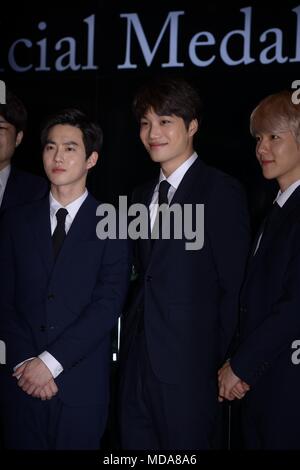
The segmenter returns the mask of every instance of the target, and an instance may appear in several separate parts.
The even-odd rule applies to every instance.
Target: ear
[[[188,132],[190,137],[192,137],[198,130],[198,120],[196,119],[194,119],[190,122]]]
[[[24,133],[22,132],[24,131],[19,131],[16,136],[16,139],[15,146],[18,147],[22,141]]]
[[[95,166],[97,162],[98,158],[99,157],[98,152],[94,151],[88,158],[87,161],[87,168],[88,170]]]

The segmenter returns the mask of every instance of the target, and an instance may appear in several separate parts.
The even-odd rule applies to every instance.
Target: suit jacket
[[[49,186],[47,182],[44,178],[30,174],[11,165],[11,170],[4,193],[0,209],[0,215],[6,208],[13,207],[31,202],[43,198],[49,191]]]
[[[98,403],[107,404],[110,360],[110,333],[120,315],[129,280],[130,267],[128,240],[101,240],[96,237],[96,226],[100,219],[96,217],[97,201],[89,195],[80,208],[65,239],[64,243],[55,263],[53,258],[48,197],[28,205],[6,212],[2,221],[0,244],[0,263],[4,278],[0,288],[0,338],[6,342],[7,360],[6,370],[7,376],[3,399],[9,399],[18,387],[10,376],[12,367],[21,361],[37,355],[46,350],[62,364],[64,370],[56,379],[61,400],[70,405],[78,405]]]
[[[249,243],[249,227],[245,196],[238,182],[219,171],[206,165],[198,158],[189,169],[182,180],[171,202],[171,207],[174,203],[183,204],[204,204],[204,247],[198,251],[186,250],[185,244],[187,239],[156,240],[151,251],[151,240],[137,240],[137,269],[139,273],[139,285],[132,305],[127,314],[122,347],[124,359],[130,346],[139,311],[144,309],[144,326],[148,352],[153,371],[160,380],[166,383],[192,382],[202,389],[210,387],[210,395],[216,403],[216,390],[211,391],[211,385],[216,386],[217,369],[224,360],[238,320],[238,300]],[[137,189],[133,200],[149,206],[157,180]]]
[[[247,396],[256,400],[264,396],[266,401],[265,408],[276,402],[275,410],[279,402],[284,403],[284,407],[294,406],[295,417],[299,407],[297,403],[300,391],[300,379],[299,370],[292,361],[293,350],[292,346],[293,340],[300,340],[300,230],[300,187],[298,187],[280,210],[276,218],[271,221],[256,254],[251,259],[248,266],[246,279],[241,294],[241,319],[240,346],[231,361],[233,371],[241,378],[251,385],[253,389]]]

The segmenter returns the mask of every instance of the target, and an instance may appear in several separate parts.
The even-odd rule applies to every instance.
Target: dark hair
[[[15,127],[17,133],[26,129],[27,121],[27,113],[26,109],[24,105],[18,97],[13,94],[10,90],[6,89],[6,104],[0,104],[0,115],[9,123]]]
[[[86,152],[86,159],[90,156],[93,151],[99,152],[101,150],[103,139],[103,135],[101,127],[90,120],[81,110],[74,108],[68,108],[60,111],[49,117],[45,123],[41,132],[41,139],[42,147],[44,147],[47,141],[49,130],[56,125],[68,125],[76,127],[80,129],[83,135],[83,140]]]
[[[174,115],[180,117],[184,120],[187,129],[192,119],[198,119],[199,123],[201,122],[202,104],[200,97],[196,89],[184,79],[180,77],[173,77],[164,76],[160,77],[156,77],[145,84],[137,91],[133,103],[133,111],[138,121],[144,116],[151,107],[158,115]]]

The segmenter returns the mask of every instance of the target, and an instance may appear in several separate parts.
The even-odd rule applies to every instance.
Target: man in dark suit
[[[196,232],[204,231],[204,245],[199,244],[200,233],[195,233],[195,247],[188,246],[186,234],[179,238],[174,236],[179,224],[170,227],[172,236],[167,239],[142,239],[137,240],[135,268],[138,274],[138,288],[131,307],[124,319],[123,338],[121,344],[121,446],[126,449],[210,449],[216,445],[215,436],[218,421],[217,376],[218,365],[226,358],[230,340],[237,323],[238,313],[238,298],[248,247],[249,230],[245,197],[238,182],[229,176],[205,164],[193,149],[193,140],[200,122],[200,99],[195,89],[184,80],[165,77],[145,85],[137,94],[134,101],[134,110],[140,125],[140,137],[152,160],[160,164],[160,177],[135,191],[134,202],[143,204],[150,208],[150,222],[152,234],[157,223],[157,202],[170,203],[170,210],[177,204],[184,214],[184,205],[189,206],[191,217],[185,219],[185,224],[195,227],[197,205],[204,204],[204,224],[196,225]]]
[[[49,190],[47,182],[44,178],[39,177],[23,171],[10,164],[16,149],[22,141],[27,121],[27,112],[22,102],[11,92],[7,89],[6,98],[6,104],[0,104],[0,214],[3,213],[4,209],[40,199],[45,196]]]
[[[300,109],[299,104],[293,103],[292,95],[288,90],[269,96],[260,102],[251,115],[250,123],[251,133],[256,139],[256,155],[266,179],[277,179],[280,189],[272,208],[256,238],[250,258],[246,277],[241,294],[241,310],[240,343],[238,348],[231,358],[219,372],[219,388],[220,400],[227,399],[242,398],[242,420],[245,447],[249,449],[300,449],[299,430],[300,411],[299,404],[300,387],[299,362],[300,328],[300,199]]]
[[[67,109],[50,118],[42,131],[43,159],[45,171],[51,183],[51,192],[45,199],[5,212],[0,233],[0,264],[5,275],[2,279],[0,289],[0,337],[6,344],[6,364],[1,385],[1,403],[4,426],[4,442],[6,447],[11,449],[97,449],[106,424],[109,394],[110,348],[110,334],[121,312],[128,285],[130,267],[128,241],[115,239],[99,239],[96,234],[98,202],[86,191],[86,179],[88,171],[96,164],[102,140],[102,130],[77,109]]]

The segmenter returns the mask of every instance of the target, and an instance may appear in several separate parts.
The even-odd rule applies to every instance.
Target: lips
[[[52,173],[62,173],[66,171],[65,169],[59,168],[54,168],[53,170],[52,168]]]
[[[158,148],[166,145],[168,144],[162,143],[151,143],[150,145],[149,143],[149,147],[152,149],[153,148]]]

